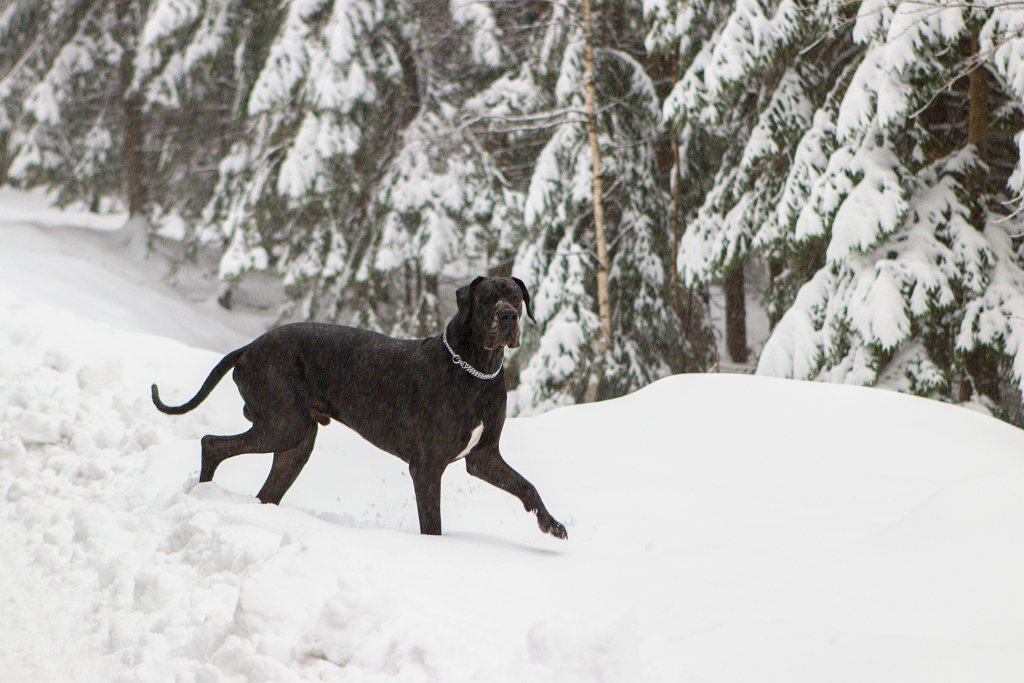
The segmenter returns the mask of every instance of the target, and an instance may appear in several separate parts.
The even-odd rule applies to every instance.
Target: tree
[[[5,113],[0,117],[0,128],[7,139],[6,178],[26,186],[45,185],[57,191],[57,200],[63,204],[79,201],[95,206],[102,196],[120,197],[132,217],[140,217],[149,206],[145,155],[147,127],[137,94],[133,91],[134,65],[139,29],[148,3],[143,0],[117,0],[111,3],[94,0],[47,0],[36,3],[13,3],[0,18],[0,99]]]
[[[593,217],[597,255],[597,293],[599,316],[601,327],[601,344],[606,352],[610,348],[612,334],[611,321],[611,307],[608,281],[609,275],[609,262],[608,243],[605,225],[602,176],[603,170],[598,139],[596,72],[591,0],[582,0],[583,57],[585,69],[584,95],[586,126],[592,166],[591,174]]]
[[[411,68],[416,80],[415,115],[398,137],[392,157],[372,198],[372,217],[378,232],[366,269],[367,296],[376,313],[376,326],[393,334],[418,336],[436,333],[445,323],[451,302],[440,297],[442,279],[462,279],[496,270],[496,264],[511,259],[512,241],[509,233],[519,221],[522,198],[509,184],[475,128],[462,119],[469,100],[509,63],[503,30],[489,5],[471,1],[449,3],[423,2],[411,4],[408,21],[417,26],[410,34]]]
[[[279,9],[276,2],[254,3],[247,0],[152,0],[140,30],[131,90],[139,100],[147,123],[147,148],[154,150],[148,159],[147,182],[157,213],[175,212],[185,220],[188,232],[185,239],[190,246],[220,237],[215,228],[205,225],[203,211],[211,199],[220,162],[245,128],[243,105],[269,46],[269,27],[274,25]]]
[[[523,66],[494,84],[496,88],[521,94],[515,101],[525,103],[515,120],[554,129],[534,164],[523,212],[528,236],[516,255],[514,271],[535,286],[534,310],[542,331],[521,350],[521,382],[512,401],[513,409],[528,410],[625,393],[672,372],[703,367],[709,350],[692,348],[678,312],[668,304],[670,247],[668,224],[671,197],[659,186],[655,145],[662,133],[658,98],[653,82],[636,55],[641,54],[642,20],[635,8],[608,4],[594,7],[592,40],[593,68],[588,67],[586,21],[567,7],[552,5],[543,23],[546,29]],[[602,343],[600,225],[603,212],[608,254],[608,345]]]
[[[249,270],[275,269],[284,277],[290,302],[284,316],[348,321],[396,334],[422,334],[435,329],[443,314],[438,290],[442,278],[495,257],[495,218],[521,203],[494,185],[494,166],[468,129],[461,129],[454,117],[481,74],[493,71],[502,57],[493,40],[501,33],[487,7],[472,3],[402,2],[395,0],[373,4],[343,0],[291,0],[273,10],[237,0],[206,4],[166,0],[168,11],[151,15],[146,44],[152,46],[153,81],[147,91],[155,107],[179,110],[183,102],[227,102],[226,94],[233,91],[231,124],[223,127],[233,144],[220,152],[218,180],[202,216],[205,223],[218,227],[227,244],[219,271],[228,284]],[[209,230],[199,238],[218,237]]]
[[[229,281],[247,271],[272,267],[283,275],[291,303],[284,315],[308,318],[338,319],[354,293],[352,285],[362,278],[375,237],[370,224],[371,198],[388,162],[400,129],[414,117],[415,75],[408,46],[402,34],[400,7],[396,2],[369,3],[325,0],[288,0],[272,18],[264,16],[253,24],[245,45],[253,45],[254,77],[239,90],[238,116],[244,117],[238,139],[219,163],[218,181],[204,214],[205,222],[219,226],[228,245],[221,260],[220,275]]]
[[[950,399],[966,397],[965,381],[997,410],[1002,385],[997,359],[1015,360],[1016,346],[1005,343],[1010,327],[1006,284],[1019,268],[1007,225],[992,214],[1011,170],[985,152],[984,140],[1003,139],[1022,126],[1019,115],[1004,107],[1000,119],[989,122],[979,108],[1006,101],[1011,72],[996,67],[996,82],[984,74],[966,75],[985,61],[985,50],[999,54],[998,36],[1006,27],[1000,11],[972,7],[901,2],[877,11],[860,11],[851,32],[859,48],[856,69],[847,87],[841,71],[836,83],[846,91],[817,113],[801,147],[816,162],[793,167],[804,177],[787,179],[787,187],[811,189],[786,194],[780,208],[790,219],[794,252],[807,240],[826,242],[825,263],[801,290],[773,332],[759,362],[758,373],[894,387],[906,391]],[[774,229],[786,231],[786,221],[777,220]]]
[[[652,4],[651,13],[654,25],[647,42],[654,48],[669,52],[675,56],[677,81],[664,106],[665,116],[677,135],[680,153],[676,162],[680,181],[693,183],[688,197],[692,214],[680,243],[677,268],[690,287],[722,282],[726,306],[726,347],[733,361],[744,362],[747,356],[744,265],[753,253],[753,240],[773,209],[794,148],[817,103],[821,100],[825,70],[820,66],[821,50],[801,51],[810,37],[830,28],[824,16],[802,10],[790,1],[748,0],[729,8],[727,4],[701,1]]]

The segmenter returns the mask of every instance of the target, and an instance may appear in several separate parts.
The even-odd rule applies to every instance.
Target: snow
[[[578,136],[574,126],[565,125],[558,128],[543,148],[535,164],[524,207],[524,222],[527,227],[534,227],[544,218],[557,210],[557,205],[553,206],[552,196],[556,193],[562,174],[559,155],[564,154],[564,150],[572,148]],[[585,162],[590,165],[589,148],[578,148],[578,156],[587,155]],[[585,164],[583,160],[577,159],[577,167]]]
[[[329,114],[322,119],[317,114],[310,112],[305,115],[294,141],[280,167],[277,186],[281,195],[299,198],[312,190],[319,190],[324,178],[325,160],[338,151],[342,142],[339,131]]]
[[[767,246],[792,234],[798,217],[806,205],[812,188],[821,176],[829,161],[829,153],[834,147],[834,124],[827,110],[819,109],[813,114],[813,122],[802,136],[795,149],[792,163],[773,213],[760,229],[754,239],[754,248]],[[816,223],[817,234],[821,234],[822,228],[820,218],[809,209],[805,222]]]
[[[8,680],[57,681],[786,681],[1019,681],[1024,674],[1024,590],[1019,579],[1024,571],[1024,434],[1008,425],[972,411],[875,389],[727,375],[669,377],[625,398],[508,421],[501,445],[508,460],[534,483],[570,535],[564,542],[542,535],[518,501],[468,476],[458,463],[446,474],[442,496],[445,536],[418,536],[412,486],[403,465],[337,424],[321,430],[314,457],[280,507],[258,505],[252,497],[269,467],[269,456],[243,456],[225,463],[213,484],[195,484],[200,435],[244,429],[239,398],[228,380],[194,413],[171,419],[149,404],[148,383],[157,381],[168,400],[189,396],[240,334],[218,309],[177,300],[144,262],[133,264],[101,230],[66,227],[81,218],[66,213],[58,224],[0,225],[0,557],[0,668]]]
[[[562,236],[549,263],[544,263],[541,251],[542,241],[523,243],[512,270],[527,281],[535,283],[532,298],[532,306],[538,327],[534,333],[536,350],[522,366],[517,388],[509,394],[508,413],[517,415],[534,414],[574,402],[572,388],[565,383],[572,378],[578,383],[587,370],[583,359],[590,352],[588,340],[592,339],[599,325],[594,303],[584,284],[586,273],[584,248],[568,233]]]
[[[813,379],[821,368],[825,356],[823,349],[825,342],[822,330],[829,289],[833,286],[834,278],[829,269],[821,269],[806,283],[799,290],[793,305],[786,311],[767,339],[757,361],[757,375],[773,377],[788,377],[802,379]]]
[[[120,330],[155,334],[188,344],[226,351],[246,342],[265,326],[262,317],[248,315],[219,316],[219,306],[214,301],[182,302],[181,293],[173,291],[164,283],[158,270],[165,267],[158,256],[139,262],[133,261],[119,230],[126,220],[125,214],[101,215],[35,208],[44,197],[40,192],[30,195],[0,190],[0,235],[4,245],[0,252],[0,266],[5,286],[12,290],[21,304],[29,306],[52,306],[55,301],[67,311],[87,311],[91,320]]]
[[[455,0],[450,9],[453,20],[471,29],[471,50],[473,61],[478,64],[494,67],[500,66],[501,62],[500,31],[497,26],[493,12],[486,4],[470,0]]]
[[[504,74],[478,94],[468,98],[463,107],[466,111],[495,118],[508,117],[521,112],[534,111],[541,108],[542,104],[540,93],[531,70],[522,65],[519,70]]]
[[[214,57],[225,48],[230,35],[233,8],[230,0],[220,0],[202,4],[194,0],[161,0],[150,7],[143,26],[135,60],[135,73],[132,87],[136,89],[144,87],[147,101],[173,109],[180,108],[182,98],[178,88],[206,61]],[[174,45],[176,49],[167,51],[167,45]]]
[[[973,351],[981,345],[991,345],[1001,350],[1011,358],[1013,376],[1019,381],[1024,377],[1024,346],[1021,342],[1024,331],[1024,300],[1020,293],[1024,287],[1024,273],[1015,261],[1012,234],[1020,234],[1020,221],[992,221],[986,228],[984,236],[992,251],[988,255],[995,264],[991,274],[991,281],[984,294],[968,303],[957,339],[957,348],[963,351]]]
[[[830,262],[838,262],[851,256],[851,252],[865,252],[883,237],[896,231],[907,213],[908,207],[900,181],[909,175],[889,144],[880,145],[869,142],[858,150],[851,161],[849,173],[860,177],[836,212],[832,228],[832,238],[828,246],[827,257]]]
[[[886,30],[893,14],[892,2],[888,0],[864,0],[859,6],[853,33],[854,40],[859,43],[866,43]]]
[[[773,39],[769,19],[765,16],[762,4],[756,0],[739,0],[735,11],[731,14],[717,37],[708,64],[702,65],[703,75],[692,69],[684,77],[683,82],[689,80],[691,88],[706,90],[709,98],[716,99],[738,81],[748,75],[749,68],[766,53]],[[688,100],[699,101],[700,95],[690,95]]]
[[[304,76],[309,64],[309,48],[304,42],[311,30],[306,21],[324,4],[323,0],[294,0],[288,3],[288,14],[283,28],[278,35],[270,50],[270,54],[253,87],[249,97],[248,108],[250,115],[254,115],[271,110],[288,99],[292,91]]]

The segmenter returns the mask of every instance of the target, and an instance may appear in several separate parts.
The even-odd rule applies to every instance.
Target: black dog
[[[279,503],[310,457],[319,424],[335,419],[356,431],[372,444],[408,462],[416,496],[421,534],[441,534],[440,485],[445,467],[464,456],[468,472],[520,498],[527,510],[536,513],[541,530],[563,539],[567,537],[565,528],[549,514],[536,489],[501,458],[498,444],[505,418],[506,393],[502,363],[504,346],[519,347],[519,322],[523,302],[532,320],[528,290],[519,278],[478,278],[456,292],[458,311],[442,335],[420,340],[398,340],[373,332],[342,326],[314,323],[289,324],[269,331],[246,346],[228,354],[214,368],[195,397],[183,405],[171,408],[160,401],[156,384],[151,387],[154,405],[165,414],[183,414],[198,406],[232,367],[234,380],[243,399],[245,417],[253,423],[249,431],[233,436],[206,435],[202,440],[200,482],[211,481],[220,462],[243,453],[274,452],[272,469],[258,496],[262,503]]]

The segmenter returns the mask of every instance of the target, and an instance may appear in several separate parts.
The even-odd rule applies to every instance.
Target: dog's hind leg
[[[275,452],[272,467],[269,475],[258,495],[258,499],[263,503],[279,504],[284,495],[297,478],[311,455],[317,432],[315,424],[310,426],[305,437],[293,448],[288,450]]]
[[[201,465],[199,481],[204,482],[212,481],[218,466],[225,460],[236,455],[249,452],[265,452],[258,449],[259,436],[256,425],[247,431],[237,435],[206,435],[201,440]]]
[[[228,436],[210,435],[204,436],[201,441],[201,466],[199,482],[211,481],[218,466],[225,460],[244,453],[263,453],[289,451],[302,441],[311,422],[300,418],[296,415],[296,419],[287,420],[281,418],[271,421],[257,419],[249,430],[240,434]]]

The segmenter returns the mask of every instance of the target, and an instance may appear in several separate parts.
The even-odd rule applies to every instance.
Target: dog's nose
[[[499,321],[503,323],[507,323],[516,322],[519,316],[518,312],[514,308],[508,307],[498,311],[496,316]]]

